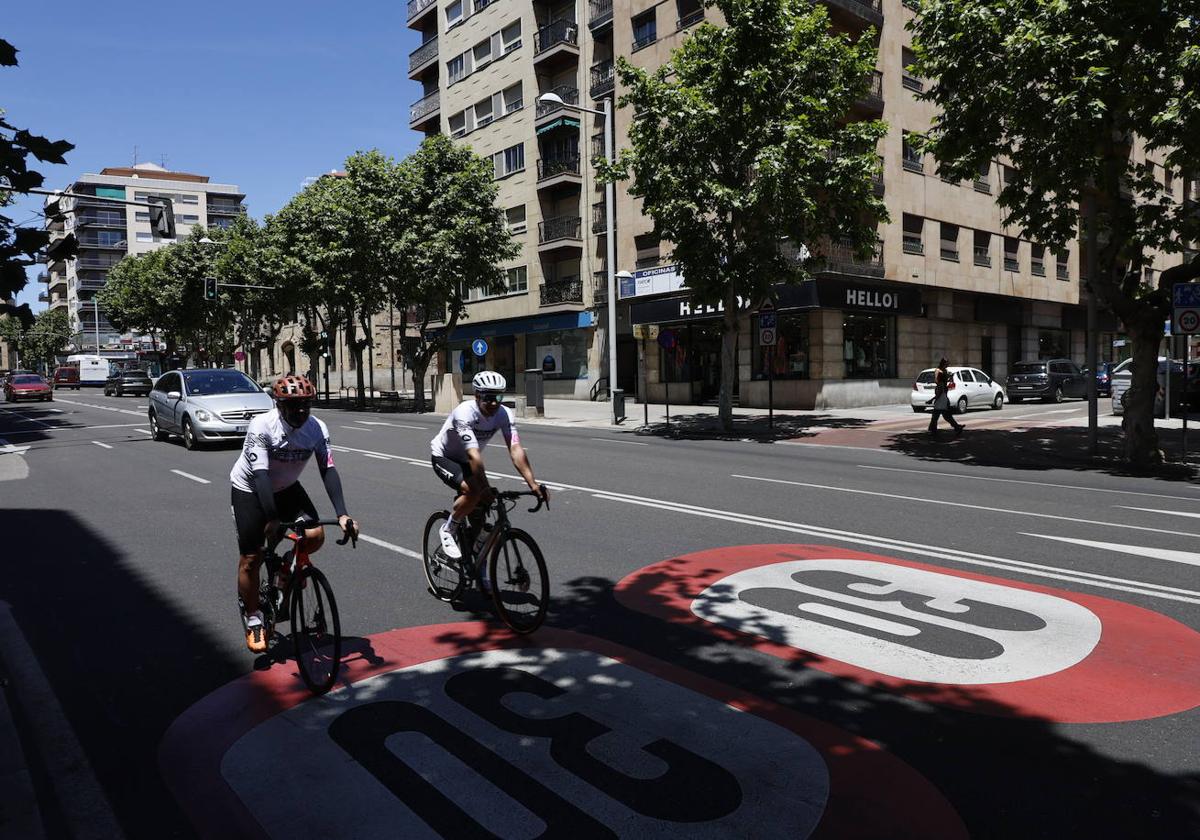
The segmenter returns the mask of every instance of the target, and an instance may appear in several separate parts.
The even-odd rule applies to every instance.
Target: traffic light
[[[67,200],[64,196],[58,196],[45,202],[43,210],[43,214],[48,222],[57,222],[64,221],[66,217],[66,212],[65,204]]]
[[[73,233],[70,233],[61,238],[50,242],[45,251],[47,259],[51,262],[56,262],[74,258],[77,254],[79,242]]]
[[[218,282],[217,278],[207,277],[204,280],[204,299],[207,301],[215,301],[218,297]]]
[[[176,235],[175,219],[173,209],[173,203],[171,199],[154,196],[148,196],[146,201],[151,205],[149,209],[150,222],[152,235],[162,238],[174,239]]]

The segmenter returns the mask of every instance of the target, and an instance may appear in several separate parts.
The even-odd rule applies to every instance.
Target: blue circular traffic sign
[[[488,348],[487,342],[481,338],[477,338],[472,343],[471,347],[474,354],[479,357],[482,357],[486,355]]]
[[[673,330],[665,329],[660,332],[657,340],[660,346],[664,349],[670,350],[677,344],[677,335]]]

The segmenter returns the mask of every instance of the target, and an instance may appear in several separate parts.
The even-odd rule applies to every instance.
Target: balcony
[[[538,234],[539,250],[553,250],[560,247],[578,247],[581,242],[581,216],[562,216],[544,220],[539,223]]]
[[[553,179],[562,179],[562,176],[573,176],[577,179],[581,173],[581,160],[579,156],[564,156],[539,159],[537,163],[537,179],[539,183]]]
[[[91,212],[77,215],[75,221],[76,228],[84,226],[113,228],[126,229],[126,217],[124,213],[103,213]]]
[[[867,90],[864,95],[857,100],[856,105],[861,108],[873,112],[882,112],[884,105],[882,89],[882,82],[883,74],[879,71],[873,71],[870,76]]]
[[[884,159],[880,155],[878,169],[872,175],[872,186],[873,194],[878,197],[883,197],[885,193],[885,187],[883,170],[884,166]]]
[[[578,59],[578,26],[574,21],[560,20],[539,29],[534,34],[534,56],[533,60],[535,65],[545,62],[549,64],[557,64]]]
[[[591,98],[598,99],[613,92],[615,88],[615,66],[613,61],[609,59],[593,65],[590,69],[590,79],[589,94]]]
[[[583,285],[580,277],[573,277],[560,280],[550,280],[544,281],[540,289],[540,305],[545,306],[568,303],[576,303],[581,304],[583,300]]]
[[[415,102],[410,108],[410,127],[415,129],[429,122],[431,118],[439,114],[440,108],[440,98],[439,91],[435,90]]]
[[[409,74],[410,78],[420,73],[427,66],[438,57],[438,40],[435,36],[410,53],[409,60]]]
[[[974,247],[974,266],[991,268],[991,259],[989,249],[984,247]]]
[[[842,244],[834,244],[829,247],[825,262],[826,266],[822,273],[866,277],[877,277],[882,278],[884,274],[883,253],[883,243],[881,239],[876,245],[873,254],[865,259],[858,257],[850,247]]]
[[[435,7],[435,0],[409,0],[408,5],[408,13],[407,22],[410,27],[429,10]]]
[[[77,261],[77,268],[84,270],[108,270],[120,260],[93,256],[80,256]]]
[[[541,91],[540,94],[556,94],[563,102],[540,102],[540,95],[536,106],[535,121],[548,117],[560,111],[572,111],[564,106],[578,104],[579,94],[579,89],[568,85],[561,85],[546,91]]]
[[[237,216],[246,214],[246,209],[244,205],[216,204],[207,204],[206,211],[209,216],[219,215],[228,216]]]
[[[842,17],[849,16],[860,22],[864,22],[877,28],[882,27],[884,20],[884,16],[882,8],[882,0],[826,0],[833,12],[838,13]]]
[[[48,285],[47,287],[49,291],[53,291],[57,288],[61,287],[65,291],[67,288],[67,279],[61,274],[55,273],[50,275],[50,279],[47,281]]]
[[[48,292],[39,292],[37,296],[37,301],[44,303],[49,303],[50,297]]]
[[[82,291],[97,291],[103,288],[106,283],[106,279],[88,278],[79,278],[77,282],[78,289]]]
[[[605,29],[610,28],[613,20],[613,0],[589,0],[589,6],[588,25],[593,34],[598,34]]]
[[[128,250],[128,241],[124,238],[116,240],[85,235],[79,238],[79,249],[82,250],[86,249],[111,250],[124,252]]]

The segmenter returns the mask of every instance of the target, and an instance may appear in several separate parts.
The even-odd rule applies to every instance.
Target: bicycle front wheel
[[[340,620],[332,589],[322,572],[314,567],[308,566],[299,571],[291,582],[290,614],[292,635],[298,667],[301,677],[312,692],[318,694],[326,693],[335,682],[340,664],[341,647]]]
[[[505,534],[491,552],[488,572],[492,590],[492,598],[500,619],[517,634],[531,634],[543,623],[548,608],[549,592],[548,574],[542,553],[533,538],[524,531],[513,529]]]
[[[450,602],[459,596],[465,584],[465,579],[460,570],[457,562],[447,557],[441,547],[439,532],[443,522],[449,518],[448,511],[440,511],[430,516],[424,528],[423,541],[423,568],[430,593],[440,600]]]

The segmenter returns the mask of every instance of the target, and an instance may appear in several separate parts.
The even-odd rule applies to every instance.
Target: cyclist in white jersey
[[[317,391],[305,376],[288,375],[277,379],[271,389],[277,408],[254,417],[249,424],[243,449],[231,472],[231,505],[236,527],[239,550],[237,584],[248,647],[254,653],[264,652],[268,645],[259,604],[258,575],[264,541],[277,539],[281,521],[294,521],[302,515],[316,522],[320,516],[298,480],[309,459],[315,455],[320,475],[344,533],[357,538],[358,526],[347,514],[340,480],[329,447],[329,433],[324,423],[311,415],[311,403]],[[311,554],[324,544],[324,530],[320,526],[305,530],[306,550]],[[285,571],[281,569],[281,586],[286,586]]]
[[[460,494],[455,500],[450,517],[441,527],[439,535],[443,549],[449,558],[458,559],[462,556],[459,539],[463,522],[484,498],[488,489],[482,450],[498,431],[502,434],[513,464],[532,490],[548,501],[548,490],[537,482],[527,456],[521,444],[514,420],[500,401],[506,386],[505,378],[495,371],[482,371],[473,378],[475,400],[461,403],[453,410],[431,442],[432,462],[435,472],[443,482]]]

